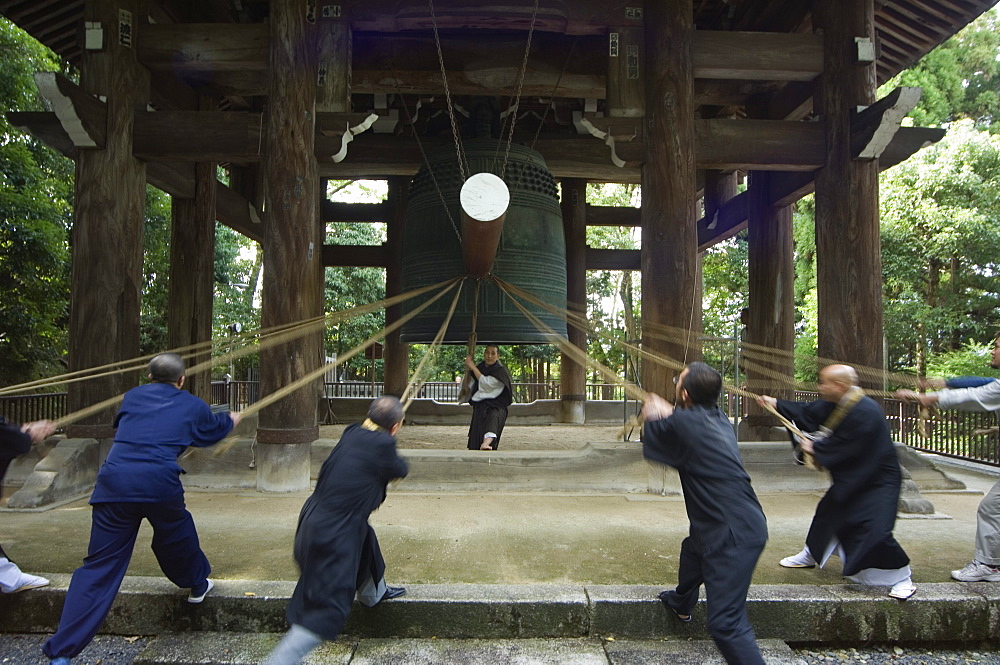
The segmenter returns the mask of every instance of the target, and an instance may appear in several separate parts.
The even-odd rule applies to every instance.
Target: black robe
[[[24,432],[16,425],[8,423],[0,416],[0,488],[7,470],[12,461],[21,455],[26,453],[31,449],[32,441],[30,435]],[[7,558],[1,546],[0,548],[0,557]]]
[[[908,565],[909,558],[893,536],[901,484],[901,470],[884,414],[872,398],[863,397],[846,415],[831,435],[814,443],[814,455],[818,463],[831,473],[832,484],[818,505],[805,542],[816,560],[821,562],[833,538],[839,540],[844,550],[843,574],[848,577],[868,568],[892,570]],[[806,432],[817,431],[826,421],[837,405],[824,400],[807,403],[778,400],[776,409]]]
[[[507,409],[513,401],[513,394],[511,378],[507,368],[498,361],[492,365],[488,365],[484,362],[480,362],[477,367],[481,374],[494,377],[504,383],[504,388],[500,395],[494,398],[477,401],[469,401],[473,408],[473,414],[469,429],[468,442],[468,450],[480,450],[486,432],[495,432],[497,436],[492,445],[493,449],[497,451],[507,415]],[[479,388],[479,380],[473,380],[471,396],[475,395]]]
[[[357,589],[368,579],[378,582],[384,574],[384,563],[374,531],[368,522],[369,515],[383,503],[389,481],[407,476],[408,465],[397,453],[395,439],[385,431],[369,431],[356,424],[349,426],[321,468],[316,488],[301,510],[294,546],[294,556],[302,572],[286,612],[289,623],[300,625],[328,640],[335,639],[341,632],[351,609]]]
[[[690,537],[700,552],[708,553],[728,545],[744,546],[765,544],[767,537],[766,519],[742,462],[731,422],[720,409],[693,406],[685,409],[676,409],[669,418],[648,422],[643,425],[643,453],[647,459],[676,468],[680,476],[690,527]]]

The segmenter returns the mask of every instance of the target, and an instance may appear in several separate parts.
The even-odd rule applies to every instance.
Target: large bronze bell
[[[566,269],[564,233],[556,183],[539,152],[523,146],[511,145],[503,178],[511,196],[491,274],[525,290],[560,311],[566,308]],[[404,292],[467,274],[459,237],[462,227],[462,212],[459,196],[463,182],[453,147],[433,152],[411,183],[404,233],[402,271]],[[477,311],[475,332],[481,343],[551,343],[551,334],[530,321],[488,276],[479,280],[478,296],[471,276],[463,286],[462,296],[443,340],[448,343],[466,343],[472,330],[473,312]],[[402,326],[401,340],[408,343],[431,343],[446,317],[452,298],[445,296]],[[506,144],[490,139],[466,140],[463,147],[468,163],[467,175],[489,171],[500,177]],[[566,336],[566,321],[541,307],[522,300],[522,304],[556,333]],[[410,312],[430,296],[411,299],[403,305],[404,312]]]

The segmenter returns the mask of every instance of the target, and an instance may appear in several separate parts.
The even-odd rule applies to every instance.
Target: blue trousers
[[[705,584],[707,612],[707,628],[727,663],[734,665],[764,665],[746,610],[746,598],[754,569],[765,545],[739,547],[734,545],[707,553],[700,552],[689,536],[682,542],[679,560],[678,585],[675,590],[668,593],[667,602],[677,614],[690,615],[698,599],[700,585]]]
[[[193,518],[185,507],[182,496],[173,501],[150,503],[93,503],[91,533],[87,556],[82,566],[73,573],[56,633],[45,642],[42,650],[49,658],[77,656],[92,640],[109,612],[130,562],[139,528],[143,519],[148,519],[153,529],[152,549],[165,576],[178,587],[191,588],[204,583],[210,571],[210,565],[200,546]]]

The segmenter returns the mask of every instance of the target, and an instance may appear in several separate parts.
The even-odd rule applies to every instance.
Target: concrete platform
[[[407,595],[373,608],[355,607],[343,635],[358,639],[422,639],[483,640],[584,639],[691,640],[706,639],[704,597],[695,609],[693,622],[685,624],[668,614],[656,596],[662,586],[562,585],[418,585],[409,585]],[[748,612],[758,638],[791,643],[877,643],[980,642],[1000,638],[1000,588],[991,583],[942,583],[921,585],[916,596],[904,602],[888,598],[884,589],[844,585],[759,585],[751,588]],[[203,604],[194,606],[186,602],[186,593],[160,578],[127,577],[101,633],[132,636],[177,633],[281,634],[287,627],[283,614],[294,585],[290,583],[243,580],[221,580]],[[5,633],[52,633],[57,624],[69,576],[55,576],[51,587],[28,593],[0,596],[0,613]]]

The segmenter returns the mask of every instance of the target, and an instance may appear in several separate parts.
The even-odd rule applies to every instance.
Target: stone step
[[[430,584],[409,586],[407,595],[372,608],[355,607],[344,633],[357,638],[529,639],[533,638],[706,639],[704,599],[694,610],[694,622],[682,624],[664,610],[656,596],[664,587],[592,585],[527,585]],[[1000,584],[982,583],[919,584],[916,596],[905,602],[886,597],[887,589],[847,585],[754,585],[748,594],[748,612],[758,638],[802,643],[931,642],[994,640],[1000,633]],[[285,610],[294,586],[292,582],[220,580],[202,605],[187,604],[186,593],[162,578],[127,577],[101,632],[107,634],[133,636],[180,632],[279,633],[286,631]],[[10,633],[50,633],[57,627],[69,575],[51,575],[53,586],[20,594],[0,595],[0,616],[5,617],[1,630]]]
[[[304,661],[304,665],[440,665],[651,665],[665,663],[676,665],[723,665],[724,661],[712,641],[706,640],[672,640],[530,639],[384,639],[343,639],[322,645]],[[277,644],[281,634],[186,633],[165,635],[152,639],[133,661],[134,665],[258,665]],[[798,665],[802,662],[785,643],[778,640],[761,640],[759,644],[768,665]]]

